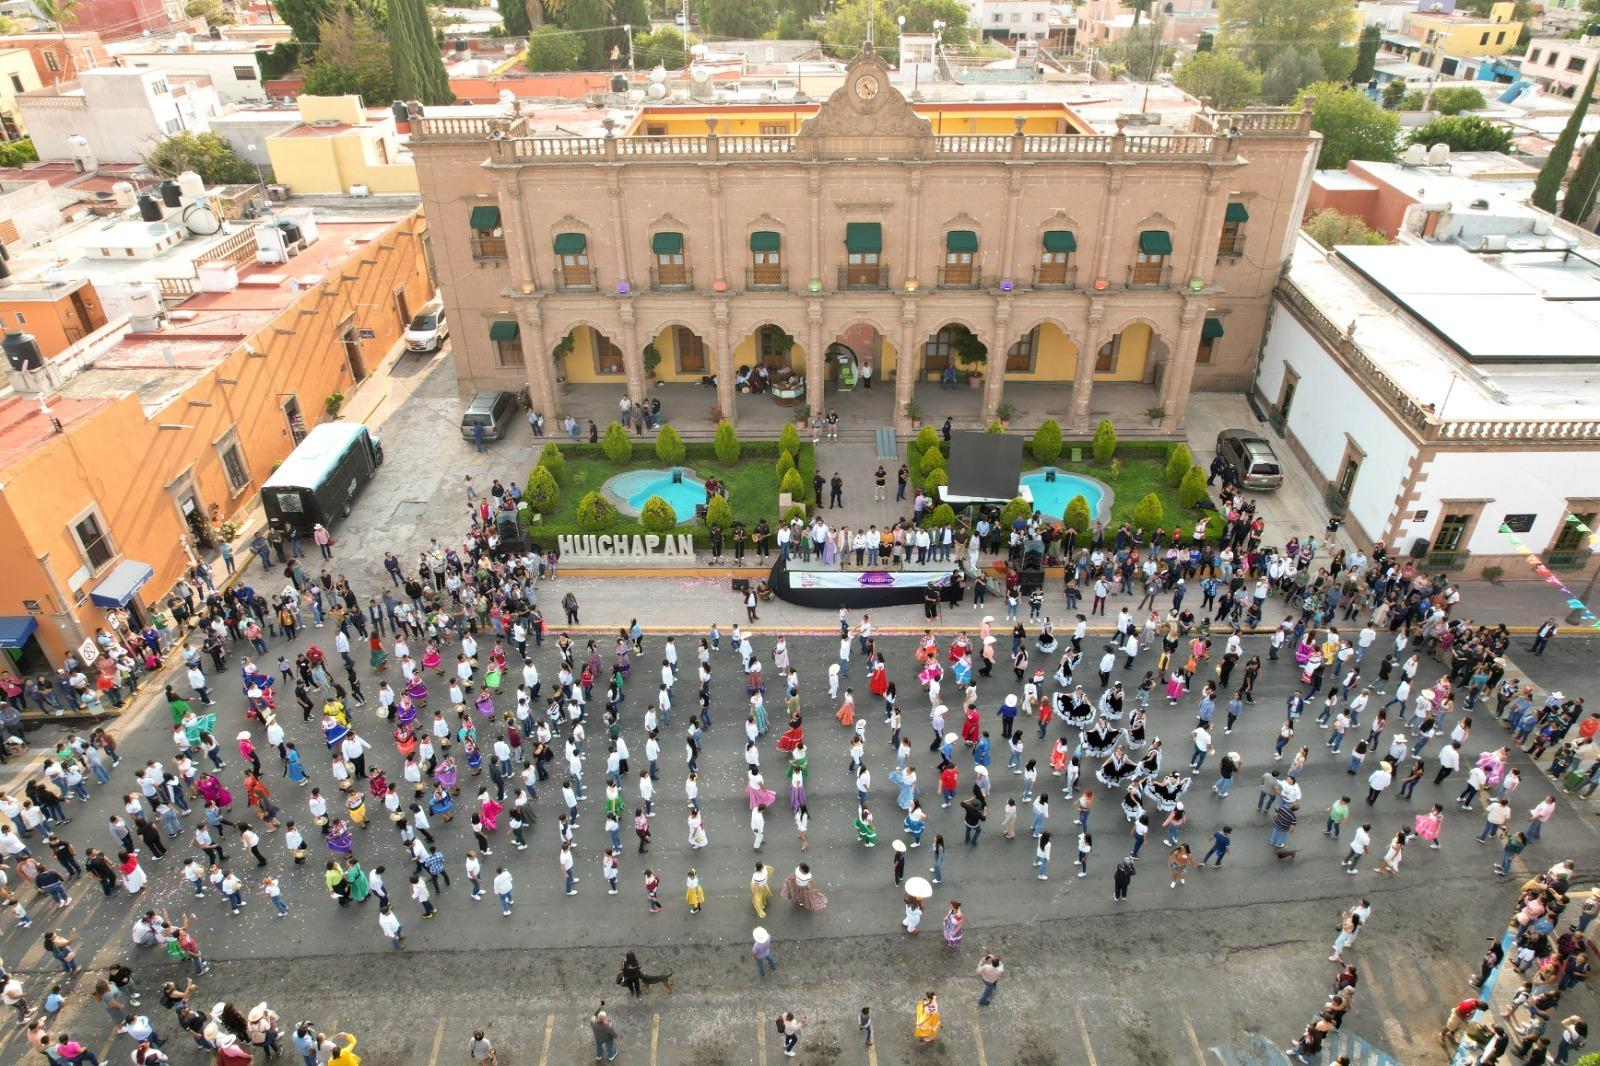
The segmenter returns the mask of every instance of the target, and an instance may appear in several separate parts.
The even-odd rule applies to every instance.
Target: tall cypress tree
[[[1581,127],[1596,86],[1596,74],[1600,72],[1600,64],[1596,64],[1563,131],[1559,137],[1538,176],[1532,198],[1533,205],[1555,214],[1562,183],[1566,175]]]
[[[388,35],[396,89],[401,99],[419,101],[426,105],[445,105],[455,101],[423,0],[390,0]]]
[[[1600,187],[1600,144],[1593,140],[1583,154],[1570,182],[1561,206],[1561,216],[1570,222],[1582,225],[1595,203],[1597,191]]]

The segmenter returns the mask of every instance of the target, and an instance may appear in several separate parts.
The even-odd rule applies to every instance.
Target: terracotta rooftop
[[[51,402],[49,416],[42,412],[36,400],[10,396],[0,401],[0,470],[8,467],[50,440],[57,433],[49,420],[54,416],[65,428],[83,421],[110,402],[103,398],[78,398],[58,397]]]

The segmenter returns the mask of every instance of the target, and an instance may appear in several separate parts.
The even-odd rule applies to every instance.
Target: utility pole
[[[867,0],[867,11],[866,42],[871,46],[874,42],[874,22],[873,0]]]

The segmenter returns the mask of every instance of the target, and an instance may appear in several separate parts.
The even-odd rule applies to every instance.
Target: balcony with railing
[[[693,288],[693,277],[692,268],[687,265],[656,264],[650,267],[650,284],[653,291],[685,291]]]
[[[1574,549],[1572,550],[1552,550],[1542,557],[1544,562],[1551,570],[1564,571],[1580,571],[1586,568],[1595,555],[1587,549]]]
[[[578,291],[594,291],[597,287],[596,275],[592,266],[569,266],[557,267],[554,272],[554,286],[557,292]]]
[[[1056,263],[1054,264],[1038,264],[1034,266],[1032,287],[1036,289],[1075,289],[1077,285],[1077,265]]]
[[[507,244],[504,237],[476,236],[470,239],[471,252],[474,259],[480,261],[502,261],[507,259]]]
[[[946,264],[939,266],[937,274],[937,287],[944,289],[977,289],[982,287],[982,277],[980,268],[971,264]]]
[[[1126,288],[1131,289],[1142,289],[1153,290],[1170,288],[1172,268],[1170,263],[1164,261],[1157,263],[1136,263],[1128,266]]]
[[[1445,551],[1441,550],[1432,550],[1427,553],[1423,564],[1425,569],[1435,572],[1443,572],[1447,573],[1464,569],[1471,557],[1471,552],[1464,550]]]
[[[886,290],[889,286],[889,271],[886,264],[859,264],[838,267],[837,276],[837,288],[841,291],[861,291]]]
[[[745,267],[745,286],[746,290],[767,291],[781,291],[789,289],[787,268],[780,265],[759,265]]]

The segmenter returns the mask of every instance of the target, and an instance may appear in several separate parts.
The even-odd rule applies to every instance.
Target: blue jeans
[[[1219,796],[1226,797],[1231,789],[1232,777],[1221,777],[1214,786]]]
[[[1035,856],[1034,864],[1040,876],[1046,876],[1049,864],[1049,859],[1042,856]]]
[[[1524,835],[1530,840],[1536,840],[1540,839],[1540,833],[1542,828],[1543,822],[1534,818],[1529,823]]]
[[[1330,817],[1327,821],[1325,831],[1336,839],[1340,837],[1342,823],[1336,822]]]
[[[513,902],[512,895],[509,891],[505,893],[496,893],[501,904],[503,913],[509,915]]]
[[[1214,856],[1218,859],[1217,864],[1219,867],[1226,853],[1225,849],[1214,843],[1202,858],[1200,865],[1204,865]]]
[[[776,960],[769,950],[768,956],[756,956],[755,960],[758,967],[758,975],[764,977],[769,967],[774,973],[777,968]]]
[[[1288,838],[1288,831],[1280,828],[1274,827],[1269,836],[1269,841],[1274,847],[1279,848],[1283,847],[1286,843]]]
[[[287,904],[282,900],[281,896],[272,896],[270,898],[274,906],[279,914],[287,914],[289,909]]]
[[[978,1002],[980,1006],[988,1005],[994,994],[998,982],[983,981],[984,990]]]
[[[603,1041],[596,1037],[595,1042],[595,1055],[597,1060],[604,1056],[608,1061],[616,1059],[616,1045],[614,1039]]]

